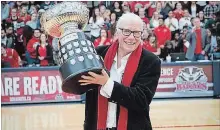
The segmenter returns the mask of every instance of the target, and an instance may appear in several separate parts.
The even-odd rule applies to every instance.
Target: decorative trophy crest
[[[51,8],[46,11],[42,16],[41,21],[44,28],[47,33],[52,36],[60,39],[59,56],[60,62],[60,66],[59,71],[61,74],[63,80],[62,85],[62,89],[64,92],[76,94],[82,94],[89,90],[97,87],[97,85],[80,86],[80,82],[79,84],[77,80],[81,79],[81,75],[87,75],[88,71],[92,71],[97,73],[101,73],[101,71],[104,67],[104,63],[102,58],[97,54],[93,44],[91,41],[87,40],[82,30],[79,29],[78,26],[83,26],[88,22],[89,16],[89,11],[85,4],[80,2],[65,2],[58,4]]]

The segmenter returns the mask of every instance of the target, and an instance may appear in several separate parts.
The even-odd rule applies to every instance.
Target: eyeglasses
[[[133,35],[135,38],[139,38],[141,36],[142,32],[143,31],[132,31],[128,29],[124,29],[120,28],[118,29],[122,30],[122,34],[125,36],[130,36],[131,33],[133,33]]]

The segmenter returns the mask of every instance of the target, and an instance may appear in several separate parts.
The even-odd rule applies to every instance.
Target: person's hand
[[[44,59],[44,57],[40,57],[39,55],[39,59],[42,60]]]
[[[107,73],[103,68],[102,70],[102,74],[100,74],[100,75],[93,72],[88,72],[89,76],[82,75],[81,77],[82,79],[77,82],[80,82],[80,85],[84,86],[82,85],[94,84],[98,84],[102,86],[105,85],[109,78],[108,74]]]
[[[160,45],[160,49],[161,47],[163,50],[164,46],[165,45]]]
[[[200,53],[203,55],[205,55],[205,51],[204,50]]]

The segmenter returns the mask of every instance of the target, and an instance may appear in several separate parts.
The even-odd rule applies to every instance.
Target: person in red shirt
[[[100,31],[100,37],[95,40],[94,42],[94,46],[97,47],[103,45],[110,45],[110,39],[108,37],[108,33],[106,29],[102,28]]]
[[[158,56],[160,55],[161,51],[160,47],[158,47],[157,39],[155,35],[154,34],[150,34],[148,37],[148,39],[143,42],[143,48],[153,53]]]
[[[180,20],[184,15],[184,10],[183,12],[181,3],[177,3],[176,5],[176,9],[174,10],[173,15],[177,20]]]
[[[40,37],[40,44],[41,45],[37,46],[36,51],[37,49],[37,57],[40,61],[40,66],[48,66],[50,62],[53,58],[52,55],[53,55],[52,52],[52,48],[48,42],[47,43],[47,38],[45,34],[43,32]]]
[[[206,40],[207,34],[206,30],[200,27],[200,19],[198,18],[194,18],[193,21],[194,26],[195,26],[192,30],[188,37],[187,38],[187,42],[188,40],[190,44],[187,50],[186,54],[186,58],[193,61],[202,60],[208,59],[207,52],[208,52],[210,48],[210,44],[205,42],[207,41]]]
[[[40,30],[39,29],[35,29],[34,32],[32,39],[29,40],[27,44],[26,59],[29,65],[31,64],[35,64],[33,63],[37,64],[39,62],[36,55],[37,54],[36,51],[37,46],[40,45],[40,41],[39,38],[41,34]]]
[[[15,52],[17,51],[11,48],[5,48],[7,47],[3,44],[1,44],[1,60],[3,64],[9,64],[10,67],[14,68],[18,68],[21,63],[21,60],[17,52]]]
[[[20,16],[19,14],[19,18],[23,20],[26,25],[26,22],[31,20],[31,16],[29,15],[27,11],[28,11],[27,8],[28,7],[23,5],[21,11]]]
[[[149,25],[149,20],[145,15],[145,9],[143,8],[139,8],[139,16],[148,27]]]
[[[171,40],[171,32],[169,28],[164,25],[164,22],[162,18],[160,18],[159,21],[159,26],[158,27],[154,29],[154,32],[158,40],[158,44],[161,49],[163,49],[166,41]]]

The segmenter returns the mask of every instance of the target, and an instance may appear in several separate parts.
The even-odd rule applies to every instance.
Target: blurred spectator
[[[180,1],[180,2],[182,6],[183,11],[184,10],[189,8],[187,7],[191,6],[189,5],[189,1]]]
[[[106,10],[106,6],[104,5],[100,5],[99,8],[100,12],[100,16],[104,18],[104,15]]]
[[[174,35],[179,29],[178,22],[178,20],[177,19],[173,17],[173,11],[169,11],[168,17],[165,21],[165,25],[169,28],[172,34],[172,39]]]
[[[214,14],[218,12],[218,8],[215,4],[215,2],[211,1],[209,1],[209,4],[205,6],[203,12],[204,10],[204,14],[205,18],[212,18]]]
[[[183,40],[181,38],[179,33],[177,31],[174,35],[174,39],[172,40],[173,48],[175,53],[184,52],[183,49]]]
[[[47,66],[53,64],[53,56],[52,47],[48,44],[46,36],[43,32],[40,36],[40,45],[36,47],[37,59],[39,59],[40,63],[40,66]]]
[[[39,40],[41,33],[39,29],[35,29],[34,32],[32,39],[31,38],[27,44],[26,59],[29,65],[34,64],[38,64],[39,62],[39,60],[37,58],[37,54],[36,49],[38,45],[39,47],[40,43],[40,38]]]
[[[160,59],[161,58],[165,61],[166,61],[168,56],[170,56],[170,54],[175,52],[174,49],[173,45],[171,41],[166,41],[164,45],[164,47],[165,48],[161,49]]]
[[[161,2],[157,2],[156,7],[155,13],[156,12],[160,13],[159,14],[159,18],[166,18],[167,17],[167,13],[166,15],[162,6],[162,3]]]
[[[118,18],[121,17],[123,12],[121,8],[122,8],[119,2],[117,1],[116,0],[113,4],[112,14],[113,13],[117,14],[116,15],[116,20],[120,19]]]
[[[149,20],[145,15],[145,9],[143,8],[139,8],[139,12],[138,13],[139,17],[143,20],[143,23],[144,21],[146,25],[149,26],[149,22],[150,24]]]
[[[200,27],[200,20],[199,18],[195,18],[194,20],[195,28],[193,28],[187,39],[187,41],[189,41],[191,43],[188,48],[186,53],[186,57],[187,59],[195,61],[200,60],[205,60],[205,56],[206,56],[210,46],[210,44],[206,44],[206,41],[205,40],[207,36],[206,30]]]
[[[1,60],[3,64],[5,64],[3,63],[9,64],[10,67],[14,68],[18,68],[21,62],[21,60],[17,52],[16,51],[16,50],[9,48],[8,48],[3,44],[1,44]]]
[[[91,33],[91,41],[94,42],[94,40],[98,38],[100,35],[100,31],[104,24],[104,18],[100,16],[100,13],[99,8],[95,7],[97,8],[94,8],[92,16],[89,21],[90,26],[91,30],[90,35]]]
[[[213,28],[217,25],[215,25],[217,21],[216,22],[217,19],[216,14],[218,13],[214,13],[206,22],[205,24],[205,28]]]
[[[153,17],[153,15],[156,10],[156,6],[157,2],[155,1],[151,1],[150,0],[149,5],[148,4],[146,8],[148,9],[148,16],[149,18]]]
[[[178,2],[175,1],[166,1],[162,2],[164,4],[162,4],[164,9],[163,10],[165,14],[168,14],[171,10],[172,12],[175,7],[175,4]]]
[[[122,9],[123,13],[131,12],[130,11],[130,6],[128,2],[124,1],[123,1],[122,5]]]
[[[130,1],[131,12],[136,13],[138,13],[138,11],[140,8],[144,8],[145,11],[146,7],[147,5],[148,7],[149,1],[132,1],[131,3]]]
[[[158,42],[158,46],[162,49],[164,48],[165,42],[171,40],[171,32],[169,28],[164,25],[164,22],[162,18],[160,18],[159,21],[159,25],[158,27],[154,29],[154,32],[157,38]]]
[[[45,1],[41,3],[43,4],[40,5],[40,9],[46,10],[52,7],[53,7],[54,3],[55,2],[49,1]]]
[[[31,15],[31,20],[29,21],[27,21],[26,25],[30,26],[32,29],[36,29],[39,28],[37,19],[37,15],[38,14],[34,13],[32,14]]]
[[[9,16],[10,9],[9,4],[6,3],[6,1],[1,1],[1,20],[4,20],[8,18]]]
[[[201,25],[199,26],[204,27],[205,27],[206,19],[205,19],[203,11],[199,11],[198,16],[200,20]]]
[[[21,12],[19,16],[19,18],[23,21],[24,21],[25,24],[28,23],[26,22],[31,20],[31,16],[28,14],[28,10],[26,5],[22,5]]]
[[[159,13],[158,12],[154,12],[152,17],[150,21],[150,27],[153,31],[154,29],[155,28],[159,26]]]
[[[157,39],[155,35],[154,34],[150,34],[147,39],[147,41],[146,39],[143,43],[143,48],[153,53],[158,56],[160,55],[161,51],[160,47],[158,45]]]
[[[187,9],[185,9],[184,12],[184,17],[182,17],[179,21],[179,29],[181,29],[182,31],[183,27],[184,26],[192,27],[191,18],[189,13]]]
[[[8,38],[6,34],[6,30],[5,29],[1,29],[1,41],[6,47],[7,48],[13,48],[13,50],[15,45],[14,44],[14,39],[11,37]]]
[[[206,43],[207,45],[210,44],[210,48],[208,52],[207,52],[209,57],[211,57],[211,54],[217,52],[217,42],[216,33],[215,29],[208,29],[206,30],[207,32]]]
[[[97,47],[103,45],[110,45],[110,39],[108,37],[108,33],[106,29],[102,28],[100,31],[100,37],[95,40],[94,42],[94,46]]]
[[[112,38],[114,36],[116,29],[116,14],[115,13],[111,13],[110,20],[110,34],[109,38]]]
[[[181,3],[177,3],[176,6],[176,8],[173,13],[175,18],[178,20],[180,20],[184,15],[184,10],[183,12]]]
[[[196,5],[196,1],[190,1],[189,4],[188,9],[191,16],[191,17],[195,18],[199,12],[200,11],[200,7],[197,3]]]

